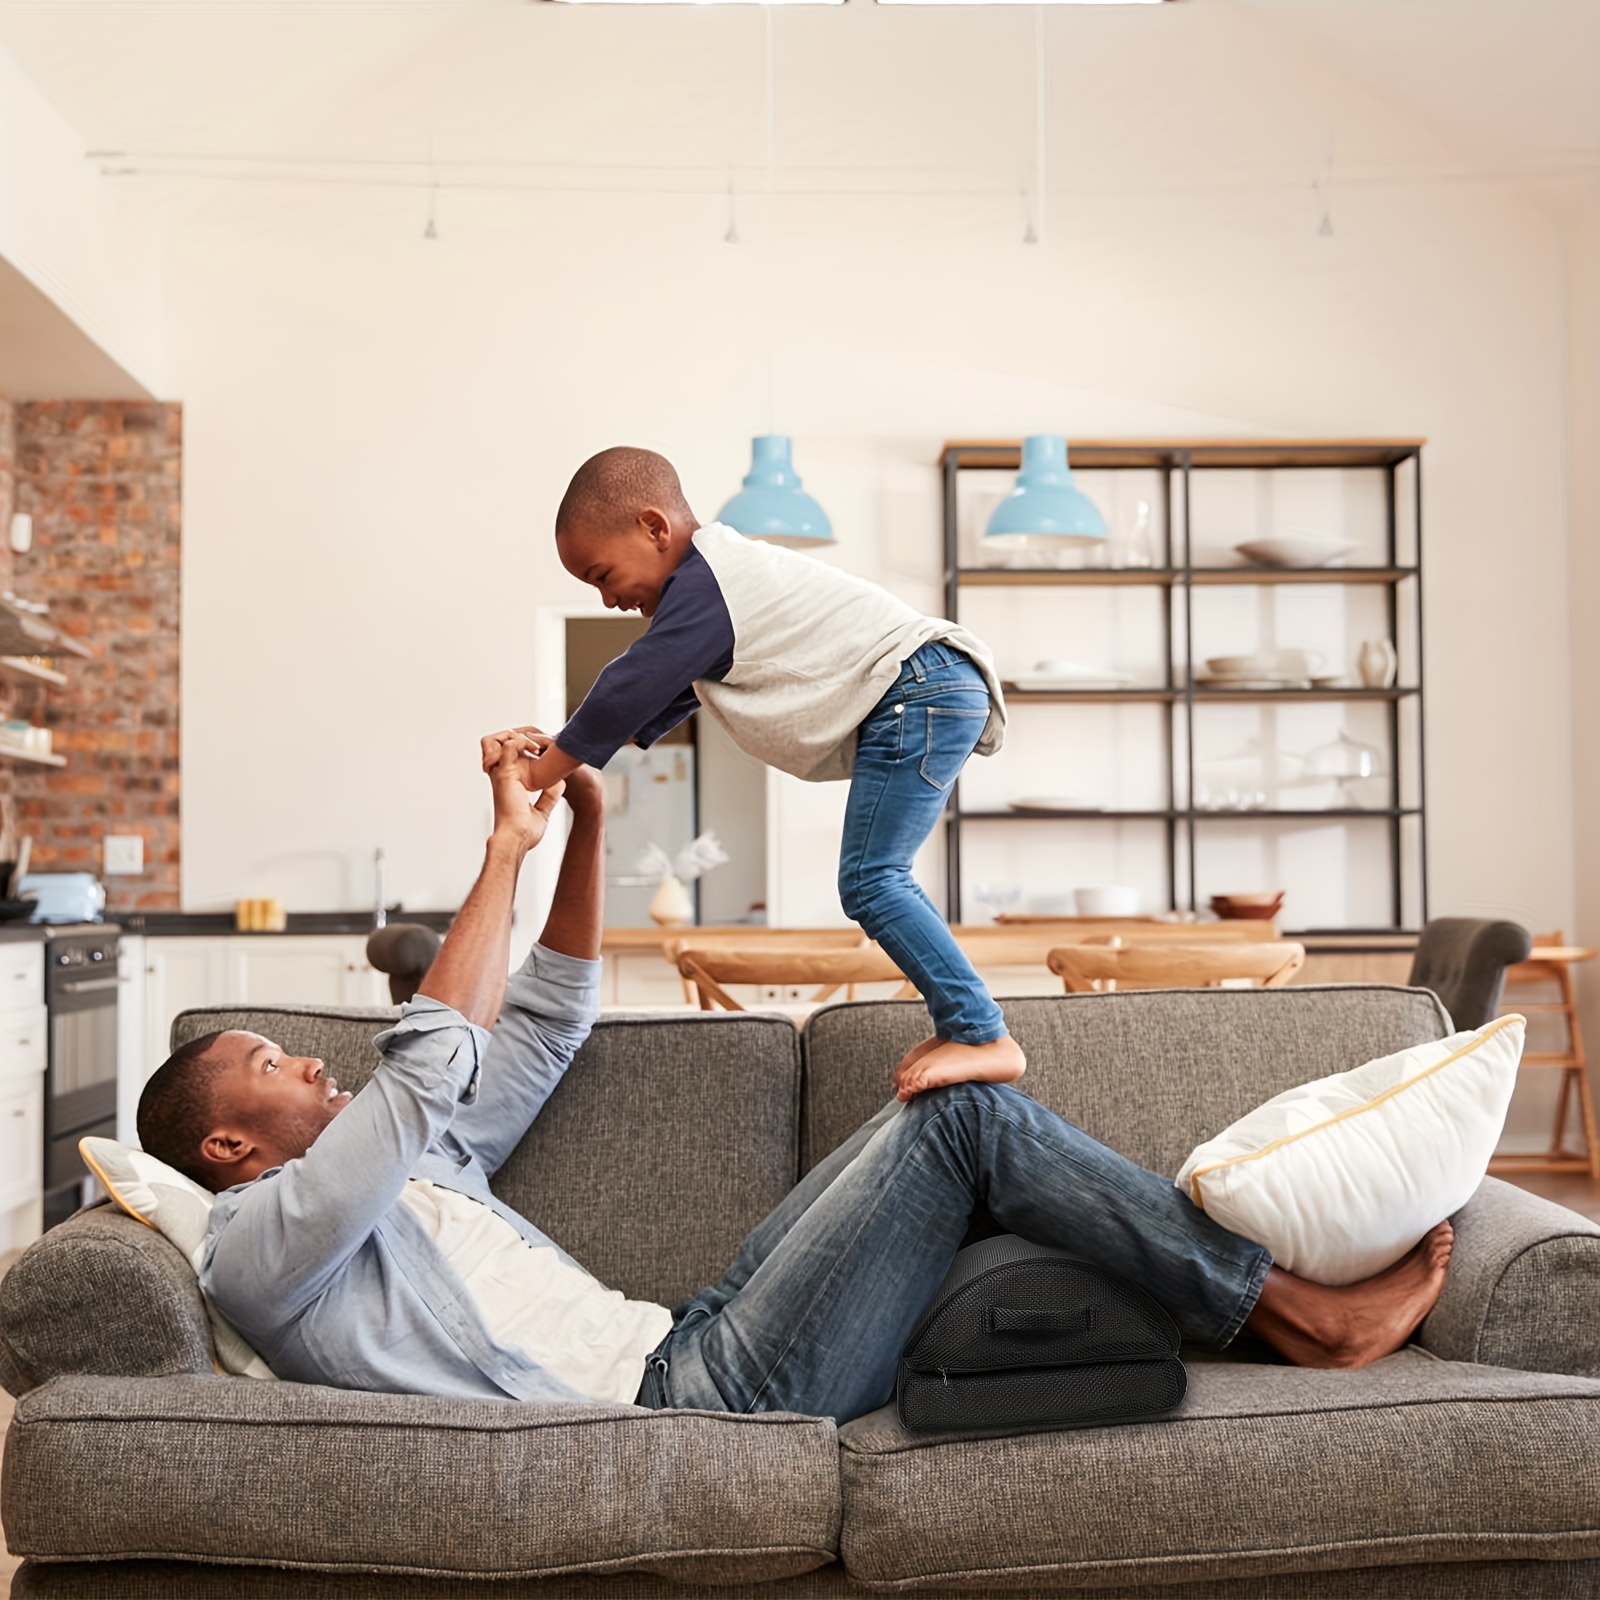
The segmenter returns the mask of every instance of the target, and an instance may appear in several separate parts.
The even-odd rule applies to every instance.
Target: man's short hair
[[[209,1190],[215,1190],[215,1182],[200,1153],[200,1144],[216,1125],[216,1082],[228,1064],[227,1057],[213,1049],[224,1033],[217,1030],[179,1046],[145,1084],[139,1101],[136,1123],[140,1143],[147,1152]]]
[[[604,450],[583,463],[573,477],[556,514],[555,530],[558,539],[579,525],[605,528],[625,525],[645,506],[655,506],[675,517],[693,517],[676,470],[665,457],[643,448],[618,446]]]

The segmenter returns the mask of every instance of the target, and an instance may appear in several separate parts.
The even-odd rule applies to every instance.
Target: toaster
[[[33,898],[36,903],[29,919],[33,923],[77,923],[102,921],[106,898],[103,886],[93,874],[82,872],[30,873],[21,878],[17,891],[19,898]]]

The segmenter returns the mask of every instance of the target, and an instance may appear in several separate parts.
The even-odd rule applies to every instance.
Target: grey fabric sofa
[[[924,1593],[1200,1597],[1571,1596],[1600,1594],[1600,1226],[1490,1179],[1457,1218],[1458,1241],[1445,1295],[1410,1348],[1360,1373],[1300,1372],[1243,1341],[1222,1357],[1189,1350],[1190,1393],[1174,1416],[1154,1423],[1001,1437],[907,1435],[890,1407],[837,1428],[826,1419],[443,1401],[217,1377],[192,1275],[158,1234],[102,1206],[79,1214],[29,1250],[0,1284],[0,1378],[20,1398],[6,1448],[1,1508],[21,1596],[588,1596]],[[787,1020],[749,1015],[604,1019],[498,1180],[498,1188],[610,1284],[670,1304],[718,1276],[747,1229],[817,1160],[885,1102],[890,1066],[924,1024],[917,1004],[881,1002],[825,1008],[798,1034]],[[1030,1055],[1029,1092],[1142,1163],[1171,1174],[1194,1144],[1276,1091],[1448,1030],[1437,1000],[1421,990],[1353,987],[1063,997],[1006,1002],[1010,1025]],[[370,1071],[381,1012],[191,1011],[174,1025],[179,1041],[219,1027],[245,1027],[321,1057],[352,1088]]]

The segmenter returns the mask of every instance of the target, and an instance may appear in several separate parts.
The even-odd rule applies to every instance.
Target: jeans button
[[[904,704],[898,704],[893,708],[895,716],[902,715],[905,709]]]

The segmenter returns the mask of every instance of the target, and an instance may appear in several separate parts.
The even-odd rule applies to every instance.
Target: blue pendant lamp
[[[1096,505],[1074,485],[1067,458],[1067,443],[1063,436],[1041,435],[1023,440],[1022,461],[1015,488],[994,510],[986,527],[986,544],[1003,549],[1058,546],[1065,542],[1088,543],[1107,540],[1107,524]]]
[[[796,548],[815,548],[836,542],[827,516],[815,498],[805,492],[792,464],[792,442],[789,436],[770,434],[754,438],[752,466],[740,490],[722,507],[717,520],[741,533]]]

